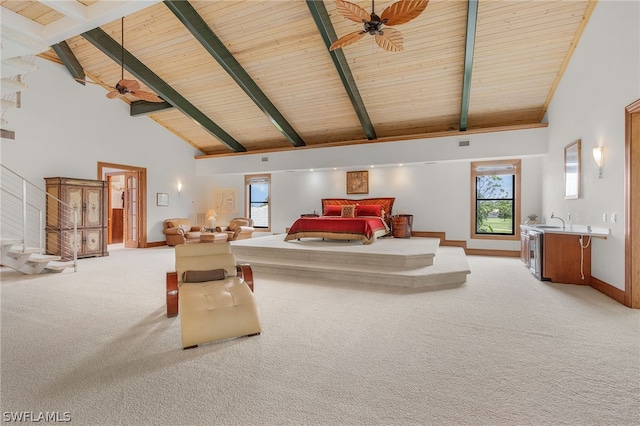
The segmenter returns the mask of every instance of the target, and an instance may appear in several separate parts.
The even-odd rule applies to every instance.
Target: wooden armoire
[[[46,234],[46,247],[47,253],[61,256],[65,261],[73,257],[73,210],[77,212],[77,258],[89,257],[108,256],[107,246],[108,240],[107,209],[107,200],[108,182],[99,180],[93,180],[58,177],[45,178],[47,193],[54,197],[47,197]],[[60,204],[57,200],[61,200],[65,204]]]

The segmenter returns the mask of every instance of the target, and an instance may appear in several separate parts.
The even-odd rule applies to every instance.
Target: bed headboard
[[[322,208],[321,212],[324,212],[324,207],[328,205],[346,205],[350,204],[371,205],[379,204],[383,206],[385,214],[385,222],[390,223],[392,212],[393,204],[396,198],[392,197],[385,197],[381,198],[352,199],[340,198],[328,198],[322,199]]]

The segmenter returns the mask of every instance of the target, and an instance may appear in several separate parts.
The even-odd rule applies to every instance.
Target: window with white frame
[[[270,174],[262,174],[260,175],[249,175],[245,176],[245,185],[246,215],[253,220],[254,228],[262,230],[269,231],[271,227],[270,222]]]

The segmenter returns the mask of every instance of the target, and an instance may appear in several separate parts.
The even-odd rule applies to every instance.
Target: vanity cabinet
[[[543,238],[543,255],[542,270],[543,277],[557,283],[580,284],[590,284],[591,278],[591,250],[590,237],[586,236],[551,233],[544,233]],[[582,248],[587,245],[588,241],[588,247]]]
[[[549,280],[556,283],[577,284],[589,285],[591,281],[591,237],[572,233],[550,232],[545,232],[533,227],[521,226],[521,260],[531,271],[536,277],[542,280]]]
[[[74,232],[73,211],[77,211],[77,257],[108,256],[107,245],[108,241],[107,212],[107,197],[108,183],[104,181],[56,177],[51,178],[45,178],[47,193],[54,197],[47,197],[46,232],[46,249],[48,254],[59,255],[64,261],[73,258],[73,238]],[[65,204],[59,204],[59,200]]]

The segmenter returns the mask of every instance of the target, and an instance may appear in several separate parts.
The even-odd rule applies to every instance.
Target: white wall
[[[319,148],[299,148],[289,151],[264,154],[250,154],[233,157],[203,158],[198,160],[196,164],[197,174],[201,176],[241,173],[271,172],[276,171],[345,168],[366,168],[372,165],[406,164],[474,159],[510,158],[513,156],[546,155],[547,147],[548,129],[544,127],[528,130],[473,134],[461,134],[457,136],[422,139],[403,141]],[[459,147],[458,141],[469,141],[469,147]]]
[[[414,214],[413,231],[425,231],[446,232],[447,239],[468,241],[468,247],[510,250],[519,250],[519,241],[470,240],[471,206],[470,161],[479,159],[522,158],[522,222],[530,213],[541,214],[541,184],[542,156],[537,152],[546,152],[547,128],[533,130],[504,132],[456,137],[319,149],[268,154],[269,162],[263,162],[260,154],[232,157],[200,159],[196,164],[199,175],[208,176],[209,202],[213,202],[212,195],[215,188],[234,187],[238,189],[240,206],[244,205],[244,174],[271,172],[272,176],[272,233],[283,233],[301,214],[321,210],[321,198],[341,197],[346,198],[395,197],[394,213]],[[369,194],[353,196],[346,195],[346,170],[369,170]],[[469,148],[458,148],[458,139],[470,140]],[[232,215],[219,215],[218,224],[226,223]],[[409,161],[401,165],[388,163],[391,159]],[[357,161],[358,165],[351,167],[342,166]],[[285,158],[295,154],[296,162]],[[232,169],[235,173],[223,173]]]
[[[63,66],[37,58],[38,70],[26,75],[25,82],[29,87],[22,94],[22,108],[8,111],[5,118],[16,132],[16,140],[2,139],[0,158],[1,163],[25,178],[35,185],[44,189],[44,177],[60,176],[89,179],[97,179],[97,162],[106,162],[147,168],[148,178],[148,242],[163,241],[162,220],[172,217],[188,217],[195,219],[196,213],[201,211],[196,202],[203,191],[200,180],[195,177],[194,155],[201,153],[147,117],[130,117],[128,105],[118,100],[110,100],[105,97],[106,91],[98,85],[83,86],[75,82]],[[156,192],[166,192],[170,194],[170,207],[156,207]],[[184,186],[181,196],[177,198],[176,183],[180,179]]]
[[[571,213],[573,223],[609,227],[612,235],[605,240],[593,240],[592,275],[620,289],[624,289],[624,258],[625,210],[624,195],[625,146],[624,117],[625,107],[640,98],[640,1],[604,1],[600,0],[584,33],[550,105],[549,112],[549,155],[544,167],[543,200],[544,214],[547,218],[552,211],[565,218]],[[565,200],[563,190],[563,147],[576,139],[582,139],[582,197],[577,200]],[[592,154],[592,149],[600,144],[604,147],[603,179],[598,179],[597,169]],[[612,212],[618,215],[616,224],[609,220]],[[605,224],[602,219],[605,212],[609,219]]]

